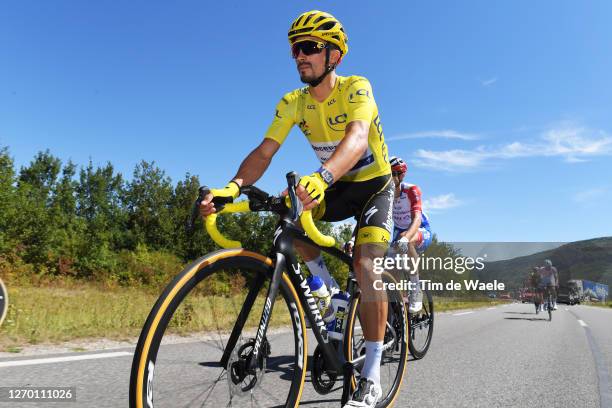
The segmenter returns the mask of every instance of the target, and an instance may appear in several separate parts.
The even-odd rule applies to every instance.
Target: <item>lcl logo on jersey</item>
[[[344,113],[333,117],[335,118],[329,117],[327,119],[327,123],[329,127],[333,130],[340,131],[344,131],[345,125],[347,119],[347,115],[348,114]]]
[[[353,94],[352,92],[349,96],[349,103],[354,103],[361,102],[370,97],[369,90],[365,89],[359,89]],[[358,98],[361,97],[363,98]]]

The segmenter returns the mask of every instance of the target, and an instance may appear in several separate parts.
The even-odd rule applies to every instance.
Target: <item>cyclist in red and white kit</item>
[[[421,189],[416,185],[403,182],[407,169],[407,165],[401,158],[394,156],[390,160],[393,180],[395,184],[395,195],[393,207],[394,232],[392,238],[393,245],[402,253],[406,254],[415,259],[427,249],[431,243],[432,235],[428,218],[422,209]],[[414,289],[410,291],[409,312],[416,313],[422,309],[422,292],[420,288],[418,270],[410,274],[410,280]]]

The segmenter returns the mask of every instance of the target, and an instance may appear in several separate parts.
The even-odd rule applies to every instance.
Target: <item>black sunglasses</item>
[[[320,42],[308,40],[304,40],[306,41],[301,41],[293,44],[291,48],[291,52],[293,59],[297,58],[301,51],[304,55],[308,56],[320,53],[323,49],[327,48],[327,44]]]

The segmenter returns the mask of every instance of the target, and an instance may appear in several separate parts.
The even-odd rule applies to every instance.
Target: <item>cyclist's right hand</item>
[[[216,212],[215,204],[212,201],[214,197],[229,197],[233,199],[237,198],[240,194],[240,186],[236,182],[232,180],[225,187],[221,189],[211,189],[209,195],[208,193],[200,203],[199,208],[199,212],[202,217],[205,217]]]

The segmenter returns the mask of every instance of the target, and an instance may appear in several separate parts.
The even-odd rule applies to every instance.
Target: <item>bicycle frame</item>
[[[352,271],[352,259],[337,248],[319,246],[306,236],[302,230],[297,228],[291,219],[283,217],[277,227],[274,237],[274,245],[271,258],[276,261],[268,289],[254,344],[253,353],[250,360],[250,369],[254,369],[261,356],[261,345],[266,334],[270,318],[278,292],[282,274],[286,270],[288,276],[296,290],[300,303],[304,306],[305,316],[310,321],[312,330],[319,345],[326,361],[330,363],[331,368],[339,372],[343,369],[344,361],[339,359],[336,349],[330,341],[321,313],[307,283],[293,248],[293,243],[296,239],[318,248],[336,257],[349,266],[349,270]],[[231,353],[235,347],[243,327],[259,292],[263,286],[266,277],[260,276],[251,288],[235,323],[220,362],[226,370]],[[354,293],[357,284],[350,273],[346,288],[349,293]],[[293,316],[297,321],[297,327],[301,327],[297,310],[292,310]]]

